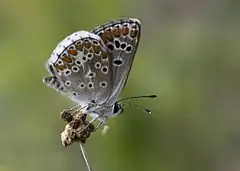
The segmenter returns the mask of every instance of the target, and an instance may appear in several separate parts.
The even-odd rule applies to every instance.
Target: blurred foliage
[[[94,170],[101,170],[128,171],[133,170],[144,171],[148,170],[181,171],[240,171],[240,165],[240,90],[240,57],[240,3],[236,0],[194,0],[190,1],[164,0],[141,0],[121,1],[105,0],[99,1],[29,0],[0,0],[0,55],[1,59],[0,76],[1,127],[0,148],[0,171],[56,170],[60,171],[73,170],[86,170],[77,143],[65,150],[60,144],[60,133],[63,129],[64,125],[59,116],[61,110],[73,105],[69,100],[58,93],[42,84],[42,77],[48,74],[44,68],[44,64],[59,41],[71,33],[78,30],[90,30],[96,26],[110,20],[126,17],[132,17],[139,18],[142,22],[142,37],[138,52],[126,87],[121,97],[150,94],[158,94],[159,98],[155,100],[139,100],[135,102],[153,110],[153,114],[149,116],[135,108],[128,108],[125,113],[117,118],[111,119],[108,123],[111,128],[107,134],[102,137],[99,131],[93,134],[85,146]]]

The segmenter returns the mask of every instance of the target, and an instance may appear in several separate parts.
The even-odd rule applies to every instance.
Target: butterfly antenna
[[[135,96],[124,98],[118,101],[119,102],[132,99],[146,98],[155,98],[158,96],[156,95],[148,95],[144,96]]]
[[[153,112],[149,109],[145,108],[140,105],[135,104],[130,102],[127,103],[128,106],[132,106],[141,110],[148,113],[149,114],[151,114]],[[125,105],[126,104],[123,104],[123,108]]]
[[[86,164],[88,171],[93,171],[88,161],[88,159],[85,151],[82,143],[80,143],[80,147],[82,155]]]

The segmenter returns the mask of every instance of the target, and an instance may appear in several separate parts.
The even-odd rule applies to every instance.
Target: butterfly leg
[[[106,124],[106,119],[101,119],[97,125],[94,130],[96,130],[100,128]],[[95,115],[92,119],[84,129],[87,129],[89,126],[91,124],[95,121],[100,119],[99,115]]]
[[[81,105],[77,105],[71,108],[65,109],[61,112],[60,117],[65,121],[69,122],[73,120],[74,116],[75,115],[80,114],[84,116],[85,115],[87,115],[82,113],[81,112],[82,107]]]
[[[73,121],[74,118],[73,115],[72,115],[70,110],[66,109],[65,109],[61,112],[60,116],[62,120],[63,118],[63,121],[66,121],[68,123],[72,121]]]
[[[89,123],[93,123],[95,121],[99,118],[99,115],[95,115]]]
[[[100,121],[96,127],[95,126],[95,130],[96,130],[102,127],[106,124],[106,123],[105,119],[104,121]]]
[[[106,134],[109,129],[109,127],[110,126],[106,125],[106,119],[105,119],[101,121],[100,121],[96,127],[95,126],[95,130],[102,128],[101,133],[102,136]]]

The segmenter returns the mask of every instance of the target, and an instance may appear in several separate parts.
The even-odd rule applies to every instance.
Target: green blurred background
[[[132,17],[139,18],[142,23],[142,37],[130,76],[122,97],[152,94],[159,94],[159,99],[139,100],[135,102],[153,110],[153,114],[150,116],[135,108],[127,108],[123,115],[108,121],[110,128],[109,132],[104,136],[100,136],[100,131],[94,133],[85,146],[91,162],[95,171],[202,171],[240,171],[240,165],[240,58],[240,0],[147,0],[124,0],[120,1],[108,0],[97,1],[83,0],[21,0],[0,0],[0,57],[1,61],[0,74],[0,108],[1,112],[0,125],[0,171],[48,171],[52,170],[63,171],[87,171],[81,156],[79,146],[75,144],[66,149],[60,144],[60,133],[63,129],[65,123],[60,119],[59,114],[64,108],[74,106],[71,101],[43,84],[41,79],[48,74],[43,66],[58,42],[71,33],[80,30],[90,30],[96,26],[110,20],[126,17]]]

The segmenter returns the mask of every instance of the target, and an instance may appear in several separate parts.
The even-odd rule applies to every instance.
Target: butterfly
[[[123,106],[117,101],[127,82],[129,75],[137,50],[140,39],[141,31],[141,24],[138,19],[130,18],[111,21],[97,27],[91,31],[79,31],[73,33],[60,42],[54,50],[46,63],[46,67],[51,76],[44,77],[43,81],[47,86],[51,87],[65,95],[78,104],[77,108],[83,113],[90,115],[93,119],[90,123],[96,120],[100,122],[99,126],[105,125],[107,118],[119,115],[123,110]]]

